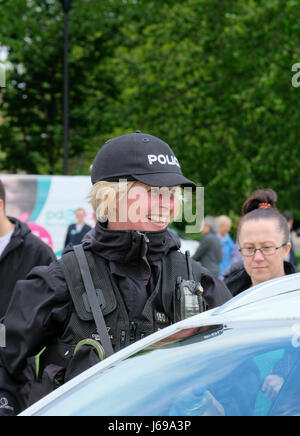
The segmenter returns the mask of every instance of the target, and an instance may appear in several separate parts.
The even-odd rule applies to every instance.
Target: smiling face
[[[174,189],[170,188],[161,188],[151,187],[140,182],[135,182],[126,195],[116,202],[115,220],[108,219],[108,228],[112,230],[126,230],[149,231],[157,231],[165,229],[173,218],[175,209]]]
[[[290,250],[291,244],[284,240],[284,235],[280,230],[277,220],[273,218],[269,219],[260,219],[245,221],[240,230],[239,237],[239,244],[240,248],[257,248],[255,249],[266,247],[281,247],[277,249],[273,255],[263,255],[258,249],[253,256],[243,256],[244,264],[246,270],[252,281],[252,284],[255,285],[274,278],[280,277],[285,275],[284,268],[284,260]],[[283,248],[281,245],[287,243]]]

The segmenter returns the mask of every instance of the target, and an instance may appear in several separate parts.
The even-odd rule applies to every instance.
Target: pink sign
[[[31,222],[26,222],[26,223],[29,227],[34,235],[35,235],[39,238],[49,246],[50,246],[53,250],[54,246],[51,235],[50,234],[45,228],[35,223]]]

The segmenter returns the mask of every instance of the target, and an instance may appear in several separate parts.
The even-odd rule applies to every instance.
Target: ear
[[[292,245],[289,241],[285,247],[284,246],[285,250],[286,256],[288,255],[291,249]]]
[[[0,201],[0,212],[4,211],[4,202],[1,198]]]

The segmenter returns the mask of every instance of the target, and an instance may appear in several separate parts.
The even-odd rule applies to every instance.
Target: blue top
[[[222,248],[222,261],[220,265],[220,276],[223,276],[227,270],[230,266],[231,265],[232,257],[235,245],[229,233],[224,237],[221,237],[219,234],[218,236],[221,242]]]

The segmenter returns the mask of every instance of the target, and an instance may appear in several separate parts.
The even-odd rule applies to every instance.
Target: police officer
[[[18,282],[15,289],[12,303],[3,321],[7,335],[6,348],[0,348],[0,399],[3,398],[0,414],[15,414],[55,387],[71,378],[101,358],[100,343],[109,356],[108,337],[112,353],[151,333],[180,319],[182,299],[176,290],[179,278],[188,280],[192,269],[194,281],[201,287],[207,308],[212,308],[222,304],[232,297],[225,285],[194,261],[187,265],[185,256],[179,252],[179,240],[166,228],[180,207],[180,186],[195,188],[195,184],[183,176],[179,163],[171,148],[161,139],[139,132],[111,139],[100,149],[93,163],[91,175],[92,184],[91,201],[98,220],[95,227],[77,248],[69,247],[60,260],[47,267],[34,268],[26,280]],[[41,355],[40,374],[32,387],[32,378],[24,373],[27,358],[38,353],[46,344],[47,350]],[[82,255],[81,246],[88,265],[96,302],[90,298],[91,289],[79,267],[78,249]],[[79,347],[88,337],[91,348],[86,345]],[[100,324],[101,316],[105,323],[105,332]]]

